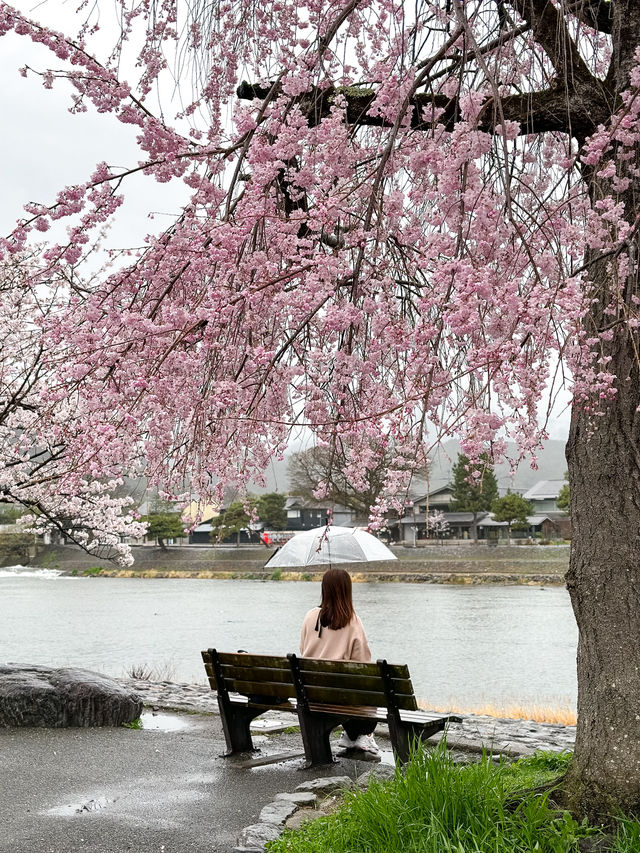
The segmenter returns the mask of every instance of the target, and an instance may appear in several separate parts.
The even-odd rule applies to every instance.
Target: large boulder
[[[142,710],[142,701],[139,696],[110,678],[94,672],[77,668],[53,668],[42,666],[24,666],[9,664],[0,666],[0,727],[49,727],[53,728],[70,727],[116,726],[138,719]]]

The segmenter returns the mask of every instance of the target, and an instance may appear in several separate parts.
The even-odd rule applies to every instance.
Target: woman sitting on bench
[[[306,615],[302,624],[300,650],[303,657],[322,659],[370,662],[371,655],[362,623],[354,609],[352,599],[352,584],[350,576],[345,570],[332,568],[323,574],[321,605],[310,610]],[[353,721],[343,724],[343,732],[338,743],[339,748],[359,749],[378,755],[379,749],[372,735],[376,725],[375,721]]]

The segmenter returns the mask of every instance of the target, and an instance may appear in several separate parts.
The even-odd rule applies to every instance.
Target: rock
[[[9,664],[0,666],[0,727],[47,727],[54,728],[71,727],[116,726],[138,719],[142,710],[142,702],[138,695],[112,679],[91,671],[75,668],[53,668],[42,666],[22,666]]]
[[[260,823],[269,823],[277,825],[283,825],[288,818],[298,809],[298,805],[292,802],[283,800],[278,800],[264,806],[260,812],[259,819]]]
[[[238,846],[241,848],[256,848],[263,850],[267,841],[275,840],[280,837],[282,831],[280,827],[270,823],[259,823],[246,827],[242,832],[239,838]]]
[[[335,776],[316,779],[311,781],[300,784],[296,787],[296,791],[301,791],[310,792],[327,795],[344,788],[352,786],[353,780],[347,776]]]
[[[357,778],[356,783],[357,787],[364,789],[368,787],[370,778],[373,777],[379,780],[392,779],[396,776],[396,768],[389,765],[380,764],[366,771]]]
[[[317,796],[313,793],[300,791],[301,792],[287,793],[281,793],[276,795],[276,800],[282,800],[294,803],[298,806],[312,806],[316,804],[317,800]]]

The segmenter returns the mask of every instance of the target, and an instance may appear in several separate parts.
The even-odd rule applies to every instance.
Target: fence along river
[[[180,682],[205,682],[199,654],[204,647],[278,654],[297,651],[301,621],[306,611],[320,601],[319,583],[244,580],[161,579],[69,577],[47,570],[0,570],[0,662],[82,666],[116,676],[127,675],[133,666],[152,668],[162,679]],[[373,656],[409,665],[417,695],[435,706],[473,707],[486,704],[575,705],[577,630],[566,590],[560,587],[516,586],[469,586],[393,583],[354,584],[354,603],[367,632]]]

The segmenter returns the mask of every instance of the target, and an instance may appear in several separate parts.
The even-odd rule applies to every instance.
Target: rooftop
[[[527,500],[536,500],[553,499],[557,498],[562,488],[567,481],[562,479],[544,480],[538,482],[526,492],[522,496]]]

